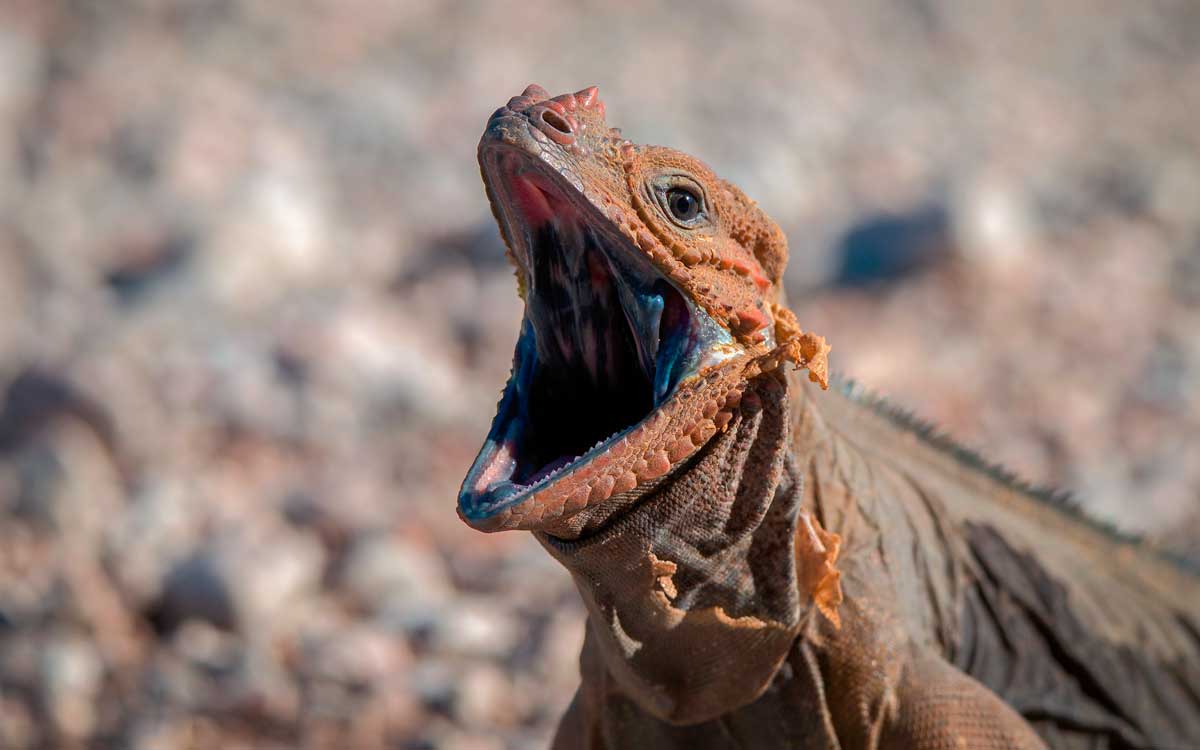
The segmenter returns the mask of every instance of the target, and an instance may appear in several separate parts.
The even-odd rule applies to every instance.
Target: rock
[[[311,671],[320,677],[354,685],[371,685],[383,682],[407,669],[411,658],[403,640],[368,623],[350,626],[344,630],[333,634],[314,648]]]
[[[27,272],[26,265],[17,253],[11,253],[0,253],[0,351],[13,351],[22,332],[21,316],[28,303],[29,288],[23,281]],[[11,238],[0,233],[0,241],[11,246],[15,241]]]
[[[214,348],[212,355],[217,366],[213,368],[220,381],[219,386],[211,395],[209,407],[228,421],[251,434],[290,437],[298,435],[301,431],[295,393],[280,375],[278,364],[272,353],[263,351],[261,342],[250,339],[230,337]]]
[[[461,366],[450,356],[435,330],[410,325],[411,316],[397,314],[390,300],[381,300],[375,304],[357,304],[342,311],[331,325],[329,360],[338,364],[329,374],[341,388],[355,392],[363,409],[362,420],[368,424],[380,420],[380,413],[396,414],[425,423],[450,423],[465,416],[466,408],[462,394],[470,390],[463,379]]]
[[[513,684],[499,668],[492,664],[483,663],[472,667],[463,675],[456,688],[453,704],[453,715],[462,726],[484,729],[515,724],[517,719],[514,711]]]
[[[174,651],[188,663],[209,673],[215,675],[231,672],[238,665],[240,649],[238,641],[228,633],[203,620],[193,618],[185,621],[172,636],[171,641]]]
[[[459,680],[458,670],[448,661],[436,658],[428,658],[416,663],[406,676],[406,689],[425,706],[427,711],[442,713],[449,713],[455,701],[456,686]]]
[[[511,654],[519,641],[521,633],[514,615],[503,608],[498,601],[483,599],[462,599],[455,603],[452,610],[439,617],[430,638],[430,647],[438,653],[479,658],[501,659]]]
[[[250,184],[245,186],[246,200],[219,225],[210,240],[210,245],[200,257],[198,270],[206,285],[222,306],[249,314],[265,310],[294,288],[318,282],[332,268],[327,255],[335,250],[329,236],[329,219],[322,183],[316,176],[312,157],[298,148],[297,133],[289,126],[279,123],[266,136],[263,168],[255,173]],[[276,283],[262,284],[264,278],[274,278]]]
[[[230,681],[227,705],[234,711],[254,721],[268,720],[277,723],[293,723],[298,719],[301,707],[301,698],[299,687],[271,654],[265,648],[251,648],[244,651],[235,673]]]
[[[834,284],[847,287],[869,287],[901,281],[906,277],[946,261],[954,243],[949,235],[948,212],[940,206],[927,206],[910,212],[869,217],[850,227],[838,243],[839,268],[833,280]]]
[[[156,477],[143,483],[127,505],[124,513],[112,520],[106,534],[105,548],[114,575],[122,591],[131,601],[144,608],[149,608],[153,602],[161,597],[163,588],[172,569],[183,562],[188,550],[193,547],[200,532],[200,498],[174,478]]]
[[[544,678],[554,684],[570,688],[579,683],[579,657],[583,643],[586,625],[582,611],[573,611],[554,616],[548,624],[540,644],[539,659],[539,670]]]
[[[473,733],[454,730],[449,730],[437,733],[433,745],[440,750],[500,750],[505,747],[505,743],[499,738],[489,733]]]
[[[75,544],[91,545],[109,518],[120,513],[124,497],[121,473],[114,464],[114,437],[111,417],[102,406],[67,380],[30,367],[9,383],[0,406],[0,453],[16,452],[21,483],[14,512],[38,523],[51,525],[58,533],[71,538]]]
[[[287,621],[287,607],[313,594],[319,589],[324,568],[325,557],[323,546],[310,534],[286,534],[272,540],[269,548],[248,549],[236,568],[231,565],[230,573],[243,583],[237,588],[236,607],[240,617],[246,622],[265,623],[272,621]]]
[[[65,737],[78,740],[92,735],[97,719],[95,703],[104,669],[103,660],[89,641],[77,636],[59,636],[50,640],[45,646],[41,662],[41,677],[42,699],[48,715],[56,731]]]
[[[385,681],[376,686],[373,702],[377,710],[383,714],[383,721],[387,735],[393,738],[413,736],[427,720],[423,705],[408,687],[405,676],[406,671],[392,675]]]
[[[963,190],[955,206],[952,216],[956,245],[967,260],[978,264],[987,270],[1002,271],[1006,269],[1018,270],[1027,262],[1031,246],[1035,241],[1033,219],[1020,194],[1020,187],[995,180],[978,182]]]
[[[1200,163],[1195,157],[1194,152],[1171,155],[1159,162],[1153,187],[1150,209],[1155,216],[1170,226],[1185,226],[1197,224],[1200,220]]]
[[[193,618],[230,630],[236,629],[238,625],[232,589],[234,584],[230,581],[217,558],[201,551],[177,565],[171,570],[164,583],[162,598],[156,613],[162,628],[169,630]]]
[[[0,747],[6,747],[18,748],[31,747],[36,744],[37,732],[31,712],[25,702],[12,697],[0,697]]]
[[[399,603],[404,611],[437,607],[449,599],[451,588],[444,566],[435,553],[386,533],[364,534],[355,540],[343,565],[340,580],[361,607],[374,612],[386,609],[389,603]]]
[[[280,530],[267,540],[257,541],[246,534],[219,536],[179,563],[168,575],[156,611],[164,627],[173,628],[193,617],[219,627],[249,633],[267,632],[287,625],[287,607],[318,589],[324,565],[324,550],[317,540],[307,533]]]
[[[197,707],[216,703],[211,694],[214,685],[211,674],[206,674],[204,670],[169,651],[163,650],[156,653],[153,660],[142,673],[145,699],[152,700],[160,705],[176,707],[182,710],[192,711]]]
[[[187,723],[176,717],[142,718],[127,730],[123,739],[122,746],[134,750],[176,750],[194,746],[187,730]]]

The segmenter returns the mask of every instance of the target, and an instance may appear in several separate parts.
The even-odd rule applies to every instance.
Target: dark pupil
[[[672,213],[677,219],[687,221],[695,218],[698,213],[699,207],[699,200],[690,192],[682,189],[676,188],[668,191],[668,204]]]

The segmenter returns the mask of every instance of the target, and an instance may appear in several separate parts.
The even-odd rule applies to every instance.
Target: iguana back
[[[917,586],[895,583],[911,632],[925,633],[955,666],[979,680],[1030,720],[1053,747],[1189,747],[1200,737],[1200,579],[1135,541],[1117,536],[1058,499],[1033,491],[876,399],[862,396],[822,399],[815,406],[840,449],[860,514],[909,527],[908,535],[864,535],[863,545],[880,544],[893,580],[916,575]],[[825,518],[834,529],[857,524],[853,514],[832,506]],[[816,451],[811,463],[815,484],[823,474]],[[848,480],[844,474],[829,480],[838,485]],[[848,544],[846,560],[856,559]]]

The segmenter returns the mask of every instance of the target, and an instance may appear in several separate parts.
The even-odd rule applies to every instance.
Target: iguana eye
[[[674,218],[679,221],[686,224],[694,221],[700,212],[701,202],[700,198],[687,188],[676,187],[668,190],[666,195],[668,208]]]
[[[698,230],[710,225],[709,208],[706,203],[704,190],[694,179],[687,175],[678,173],[667,173],[653,177],[647,185],[648,190],[665,218],[680,228],[688,230]]]

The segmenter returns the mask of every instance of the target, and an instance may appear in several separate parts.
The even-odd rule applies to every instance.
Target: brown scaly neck
[[[711,441],[695,459],[598,532],[569,542],[540,532],[537,538],[572,574],[588,609],[590,635],[615,683],[647,712],[673,723],[690,723],[713,718],[756,699],[771,681],[807,618],[810,609],[802,598],[794,540],[801,515],[801,480],[791,459],[790,383],[779,372],[771,372],[752,381],[728,430]]]

